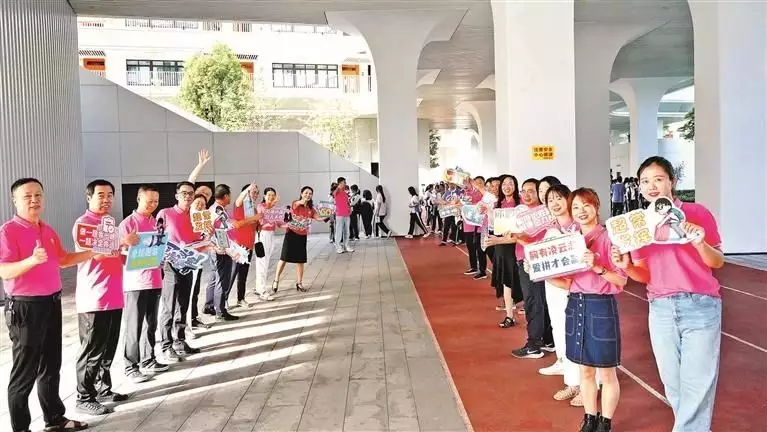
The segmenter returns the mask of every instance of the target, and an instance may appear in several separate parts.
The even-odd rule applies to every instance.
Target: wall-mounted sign
[[[555,154],[554,146],[550,145],[533,145],[532,148],[532,160],[554,160]]]

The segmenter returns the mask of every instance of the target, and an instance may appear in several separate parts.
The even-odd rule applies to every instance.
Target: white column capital
[[[459,112],[465,112],[471,115],[478,127],[479,143],[479,151],[481,163],[481,174],[488,176],[494,176],[499,174],[497,164],[496,119],[496,101],[466,101],[459,104],[455,109]]]
[[[633,104],[639,101],[648,101],[657,100],[656,103],[660,103],[660,101],[670,88],[690,81],[690,77],[678,76],[680,77],[658,77],[636,78],[622,78],[617,80],[610,84],[610,90],[620,95],[627,104]]]

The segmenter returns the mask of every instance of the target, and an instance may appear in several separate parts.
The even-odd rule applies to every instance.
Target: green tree
[[[303,120],[303,125],[302,132],[331,151],[344,158],[348,158],[350,154],[350,150],[355,138],[353,121],[354,116],[349,107],[340,102],[329,102],[317,106],[308,117]]]
[[[211,54],[203,53],[196,54],[187,61],[179,95],[179,100],[183,108],[225,130],[230,131],[242,131],[251,128],[254,105],[253,87],[248,76],[244,73],[234,52],[226,44],[218,43],[212,47]]]
[[[695,110],[694,108],[684,116],[684,123],[678,130],[683,138],[687,140],[694,140],[695,132]]]
[[[438,154],[441,137],[439,134],[438,130],[430,129],[429,132],[429,148],[430,168],[435,168],[440,166],[439,161]]]

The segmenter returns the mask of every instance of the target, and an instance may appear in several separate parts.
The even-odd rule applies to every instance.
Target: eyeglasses
[[[194,196],[194,192],[189,192],[181,191],[176,194],[183,197],[189,197]]]

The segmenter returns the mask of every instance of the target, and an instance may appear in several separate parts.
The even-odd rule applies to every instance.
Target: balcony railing
[[[126,71],[126,81],[127,85],[133,87],[147,86],[162,87],[179,87],[182,83],[184,72],[182,71],[150,71],[143,70],[139,71]],[[253,74],[245,73],[250,83],[253,83]]]
[[[167,29],[192,30],[198,30],[201,26],[199,21],[179,20],[151,19],[125,19],[125,27],[132,28],[144,28]]]
[[[373,93],[373,84],[371,76],[342,76],[343,92],[346,94],[368,94]]]
[[[77,22],[79,27],[84,28],[101,28],[105,27],[105,20],[97,18],[78,18]]]

